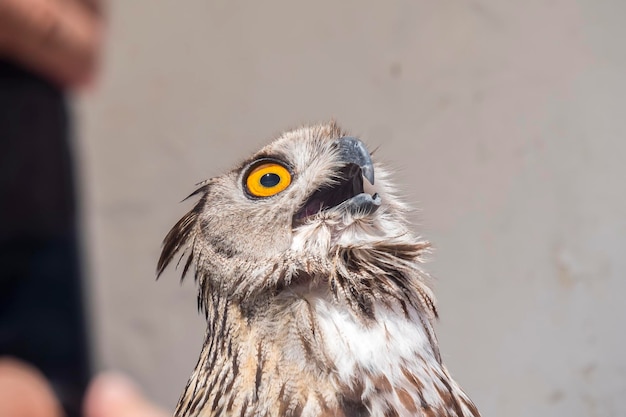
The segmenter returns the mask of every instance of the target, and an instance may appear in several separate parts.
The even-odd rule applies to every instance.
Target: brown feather
[[[176,416],[360,417],[370,416],[479,417],[477,409],[448,373],[442,362],[433,324],[438,315],[434,296],[427,284],[428,276],[421,268],[430,243],[413,237],[407,227],[404,205],[396,198],[383,169],[377,166],[376,183],[383,203],[377,211],[364,215],[348,214],[335,205],[295,224],[294,217],[318,189],[330,189],[341,180],[342,166],[335,141],[345,133],[334,122],[290,130],[230,172],[205,182],[193,195],[200,195],[199,202],[167,233],[156,271],[160,275],[177,253],[186,258],[182,273],[183,278],[193,266],[199,287],[198,302],[207,319],[206,338],[199,359],[177,406]],[[265,199],[250,199],[242,188],[248,168],[260,158],[282,161],[291,168],[292,184],[281,193]]]

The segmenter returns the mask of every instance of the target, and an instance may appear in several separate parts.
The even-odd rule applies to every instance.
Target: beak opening
[[[337,182],[331,185],[317,190],[311,194],[294,216],[294,224],[299,226],[309,218],[323,211],[335,208],[357,215],[366,216],[374,213],[381,206],[381,198],[377,193],[371,194],[364,192],[364,176],[373,186],[374,182],[374,166],[369,152],[364,144],[358,138],[346,136],[336,139],[340,160],[345,163],[338,174],[340,174]]]

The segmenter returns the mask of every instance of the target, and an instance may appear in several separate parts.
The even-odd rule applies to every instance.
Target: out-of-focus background
[[[83,215],[96,363],[100,369],[115,368],[130,372],[160,404],[172,409],[196,361],[205,328],[196,310],[195,289],[190,281],[179,287],[179,273],[169,269],[158,283],[153,280],[161,239],[192,203],[179,203],[201,180],[223,172],[289,126],[333,118],[366,141],[397,173],[397,181],[416,210],[415,230],[433,242],[437,250],[429,267],[434,276],[442,319],[437,328],[446,365],[486,416],[618,416],[626,414],[626,368],[625,341],[626,245],[626,116],[626,3],[617,0],[541,1],[372,1],[260,2],[135,0],[110,2],[109,44],[99,88],[80,100],[77,149],[80,157]]]

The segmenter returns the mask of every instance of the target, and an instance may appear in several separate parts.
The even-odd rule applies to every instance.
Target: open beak
[[[307,200],[301,209],[294,215],[294,222],[301,223],[307,218],[323,211],[335,208],[349,212],[354,215],[361,215],[366,216],[375,212],[381,206],[381,197],[376,193],[372,195],[364,192],[363,183],[364,176],[373,186],[374,182],[374,166],[369,152],[363,143],[358,138],[346,136],[337,139],[338,153],[340,160],[344,165],[339,172],[339,180],[331,186],[325,187],[315,191]]]

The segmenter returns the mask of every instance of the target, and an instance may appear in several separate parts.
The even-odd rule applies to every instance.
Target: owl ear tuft
[[[185,254],[189,242],[195,233],[195,228],[200,214],[206,202],[206,195],[210,184],[205,184],[192,193],[187,199],[193,196],[201,193],[202,197],[192,210],[191,210],[176,223],[168,233],[163,241],[161,254],[157,264],[157,280],[177,253],[183,250],[182,258]],[[188,258],[183,271],[182,279],[188,270],[193,258],[193,250],[188,254]]]

